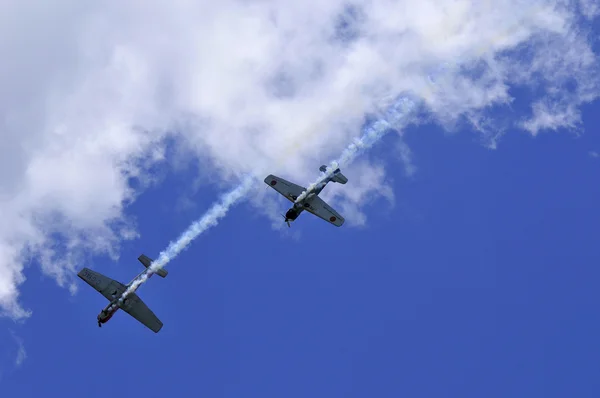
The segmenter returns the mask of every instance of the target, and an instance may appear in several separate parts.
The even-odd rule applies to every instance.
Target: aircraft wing
[[[315,196],[309,201],[310,207],[305,207],[305,210],[313,214],[334,225],[340,227],[345,221],[345,219],[325,202],[325,201],[318,196]]]
[[[144,325],[156,333],[162,328],[163,324],[142,300],[135,293],[131,293],[120,306],[120,308]]]
[[[265,178],[264,182],[270,186],[285,197],[293,203],[301,193],[307,189],[305,188],[290,182],[282,178],[272,175],[270,175]]]
[[[115,298],[120,296],[126,289],[125,285],[117,281],[107,277],[99,273],[87,268],[83,268],[77,275],[88,284],[104,296],[107,300],[111,301]]]

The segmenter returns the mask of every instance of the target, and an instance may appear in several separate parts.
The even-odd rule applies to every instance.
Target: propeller
[[[285,215],[281,214],[288,226],[289,227],[291,227],[290,223]]]

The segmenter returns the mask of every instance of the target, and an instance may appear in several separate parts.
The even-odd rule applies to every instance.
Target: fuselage
[[[308,193],[304,199],[296,203],[286,212],[285,217],[285,222],[296,220],[299,215],[305,210],[305,208],[310,206],[310,203],[313,197],[317,196],[331,180],[331,178],[329,178],[315,186],[313,190]],[[293,200],[296,200],[296,197],[292,197]]]
[[[97,318],[99,326],[109,321],[116,312],[117,312],[119,308],[117,305],[113,305],[112,301],[109,305],[98,314]]]
[[[124,292],[117,295],[116,290],[113,295],[113,299],[105,308],[101,310],[97,317],[98,323],[98,327],[105,323],[109,321],[112,317],[119,309],[123,305],[127,303],[127,298],[123,299],[121,304],[120,301]],[[149,279],[154,273],[147,268],[139,274],[130,282],[125,286],[125,291],[129,288],[134,281],[141,277],[145,274],[148,274]],[[138,285],[131,293],[134,293],[139,287]]]

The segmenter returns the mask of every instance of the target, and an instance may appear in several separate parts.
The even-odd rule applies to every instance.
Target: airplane
[[[323,200],[318,196],[325,186],[331,181],[342,184],[346,184],[349,180],[341,173],[338,167],[332,174],[320,183],[301,200],[296,203],[297,198],[307,189],[276,176],[270,175],[265,178],[264,182],[295,204],[283,216],[286,223],[290,228],[290,221],[293,221],[305,210],[338,227],[344,223],[344,218],[340,215]],[[323,165],[318,169],[322,172],[326,172],[327,167]]]
[[[77,275],[88,284],[98,291],[111,302],[97,315],[98,327],[109,321],[119,308],[122,309],[152,331],[156,333],[162,328],[163,324],[147,306],[137,295],[134,291],[121,301],[123,294],[131,284],[143,275],[148,273],[148,279],[155,273],[163,278],[167,276],[168,272],[163,269],[152,272],[149,268],[152,262],[150,258],[143,254],[137,259],[143,264],[146,269],[136,276],[129,284],[125,285],[119,282],[87,268],[83,268]]]

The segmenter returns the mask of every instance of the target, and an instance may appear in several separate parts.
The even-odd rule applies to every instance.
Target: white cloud
[[[15,331],[10,330],[10,332],[13,338],[17,345],[17,351],[15,359],[15,364],[17,367],[21,366],[27,357],[27,355],[24,344],[23,339],[16,335]]]
[[[416,173],[417,169],[416,165],[414,163],[413,158],[414,156],[410,148],[403,140],[399,140],[398,145],[398,152],[399,156],[402,161],[405,171],[406,176],[411,177]]]
[[[343,174],[349,179],[348,183],[343,185],[334,183],[329,183],[320,195],[327,202],[336,207],[345,218],[348,225],[357,226],[365,226],[367,219],[366,213],[360,209],[379,197],[386,199],[389,204],[393,204],[394,200],[394,192],[385,177],[385,170],[383,165],[379,164],[373,164],[363,159],[357,161],[344,170]]]
[[[15,362],[16,366],[21,366],[24,361],[27,357],[27,355],[23,345],[21,343],[18,348],[17,356],[16,357]]]
[[[317,174],[318,166],[336,156],[359,130],[365,113],[372,111],[380,98],[405,92],[421,98],[431,111],[430,117],[450,129],[465,117],[494,145],[499,135],[485,110],[513,102],[509,89],[514,84],[534,89],[533,114],[522,126],[531,131],[577,125],[580,105],[598,96],[598,63],[586,35],[582,34],[574,13],[592,3],[557,0],[473,0],[373,1],[311,0],[296,4],[284,0],[244,2],[240,1],[200,2],[187,0],[131,2],[76,0],[57,0],[47,7],[14,0],[0,4],[0,87],[0,129],[2,136],[0,161],[0,310],[15,319],[29,316],[17,299],[26,264],[38,263],[63,286],[72,286],[74,266],[90,255],[106,253],[116,258],[120,240],[136,238],[134,221],[123,210],[153,180],[148,170],[162,163],[165,138],[176,142],[178,162],[198,158],[203,168],[228,183],[248,170],[292,176],[300,184],[308,184]],[[360,225],[360,205],[379,187],[358,176],[339,198]],[[363,164],[364,170],[356,173],[384,181],[383,169]],[[142,189],[132,189],[131,178],[142,180]]]
[[[581,9],[582,14],[588,19],[592,19],[600,15],[600,5],[597,0],[579,0],[579,4]]]
[[[592,158],[598,158],[600,157],[600,153],[596,151],[590,151],[589,154]]]
[[[539,131],[544,129],[555,130],[562,128],[576,129],[581,122],[581,116],[579,110],[572,104],[567,104],[563,106],[557,106],[557,104],[549,104],[544,100],[535,102],[532,106],[533,114],[530,119],[522,123],[523,128],[535,136]]]

